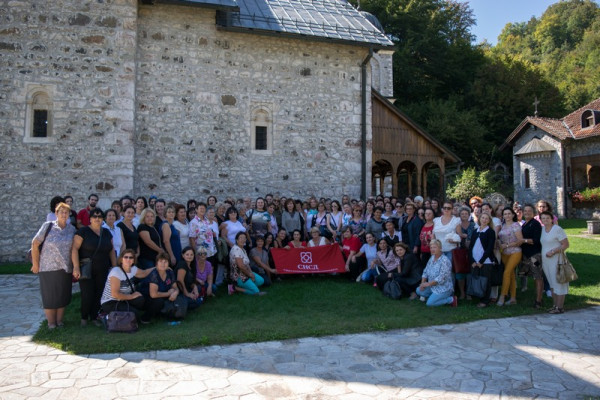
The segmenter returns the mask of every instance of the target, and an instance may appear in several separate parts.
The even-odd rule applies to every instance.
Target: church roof
[[[156,2],[160,3],[173,4],[177,4],[209,8],[227,10],[239,11],[239,7],[236,0],[143,0],[144,2],[152,4]]]
[[[517,138],[530,126],[534,126],[542,130],[552,136],[561,141],[568,139],[578,140],[600,135],[600,98],[589,103],[560,119],[531,116],[526,117],[519,125],[509,136],[501,146],[500,151],[508,146],[513,145]],[[594,123],[586,127],[582,126],[583,119],[582,115],[587,112],[594,117]]]
[[[249,31],[257,33],[309,38],[319,40],[345,42],[353,44],[370,45],[381,48],[394,46],[393,42],[364,15],[344,0],[235,0],[239,7],[239,12],[229,11],[221,13],[216,20],[222,29],[238,31]]]
[[[515,155],[531,154],[536,153],[556,151],[556,149],[550,144],[538,138],[534,138],[514,154]]]

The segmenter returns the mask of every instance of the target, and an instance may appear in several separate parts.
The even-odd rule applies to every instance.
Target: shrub
[[[475,168],[471,167],[462,171],[456,178],[453,184],[449,185],[446,191],[447,197],[458,200],[468,200],[470,197],[475,196],[485,197],[489,194],[497,191],[499,184],[498,182],[494,181],[489,170],[483,171],[476,171]]]
[[[573,202],[593,202],[600,201],[600,187],[595,188],[587,188],[582,191],[574,191],[569,193],[571,198]]]

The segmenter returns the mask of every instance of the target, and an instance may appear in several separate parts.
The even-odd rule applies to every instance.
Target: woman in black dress
[[[96,321],[100,307],[100,301],[108,273],[111,267],[116,265],[116,255],[113,250],[112,235],[108,229],[102,228],[104,213],[100,208],[95,208],[90,211],[90,225],[82,227],[75,233],[71,255],[73,264],[73,276],[79,279],[81,294],[81,325],[85,327],[90,319]],[[91,272],[89,276],[82,276],[81,267],[91,258]]]

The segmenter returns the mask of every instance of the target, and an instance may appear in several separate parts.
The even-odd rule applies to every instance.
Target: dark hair
[[[513,217],[513,222],[516,222],[517,216],[516,212],[511,208],[513,207],[504,207],[502,212],[504,213],[506,210],[510,211]]]
[[[297,231],[300,235],[301,239],[302,239],[302,232],[300,230],[296,229],[294,229],[291,234],[292,235],[290,235],[293,240],[294,233],[295,234]]]
[[[100,214],[104,220],[105,216],[105,214],[102,209],[101,209],[97,207],[93,209],[89,212],[90,217],[94,215],[95,214]]]
[[[266,243],[268,238],[271,237],[272,241],[272,243],[274,243],[275,239],[274,235],[271,233],[269,232],[265,234],[264,237],[265,245]]]
[[[60,196],[56,196],[52,198],[50,204],[50,209],[52,213],[54,213],[58,204],[62,202],[65,202],[65,198],[64,198]]]
[[[117,265],[122,266],[122,261],[125,254],[129,254],[133,255],[133,264],[134,266],[137,260],[136,253],[136,251],[135,250],[128,248],[124,250],[120,254],[117,261]]]
[[[73,197],[71,195],[68,195],[64,196],[65,203],[67,199],[69,199],[73,200]]]
[[[182,210],[186,210],[186,207],[181,204],[176,204],[174,208],[175,208],[175,212],[176,216],[178,214],[179,210],[184,209]],[[187,210],[186,212],[186,218],[187,216]]]
[[[99,196],[97,194],[93,193],[88,196],[88,199],[89,201],[92,197],[96,197],[96,199],[99,199]]]
[[[257,235],[255,238],[255,242],[258,242],[260,240],[264,242],[265,240],[265,236],[261,235]]]
[[[218,201],[217,197],[213,195],[209,195],[207,198],[206,202],[207,204],[209,203],[211,198],[214,199],[215,203],[215,205]]]
[[[235,213],[237,218],[239,217],[239,213],[237,209],[234,207],[232,206],[228,208],[225,215],[226,215],[228,218],[231,213]]]
[[[115,209],[109,208],[111,209],[106,210],[105,215],[106,218],[109,212],[110,214],[111,212],[115,214],[115,219],[118,219],[118,217],[117,213]]]
[[[246,232],[241,231],[237,233],[235,237],[235,238],[236,244],[238,239],[241,236],[245,236],[246,234]]]
[[[481,207],[486,206],[488,206],[492,211],[493,209],[492,205],[488,202],[484,202],[480,204]]]
[[[409,248],[404,242],[399,242],[395,244],[394,243],[393,249],[394,247],[394,254],[397,247],[401,247],[406,251],[404,252],[408,252]]]
[[[122,208],[122,204],[120,200],[114,200],[111,204],[111,209],[117,204],[121,208]]]
[[[535,206],[530,203],[527,203],[522,206],[523,211],[526,207],[530,207],[532,209],[533,213],[533,215],[536,215],[536,211]]]
[[[202,206],[206,209],[208,208],[207,204],[203,202],[199,202],[197,203],[196,204],[196,209],[197,209]]]
[[[128,205],[130,206],[126,206],[123,210],[123,214],[124,213],[129,209],[130,209],[130,208],[134,210],[135,213],[135,207],[131,205]]]
[[[190,209],[191,204],[194,204],[195,207],[196,203],[196,200],[194,199],[190,199],[187,201],[186,208],[189,209]]]
[[[158,203],[162,203],[166,205],[166,203],[165,199],[161,198],[160,199],[156,199],[155,204]]]
[[[373,213],[375,213],[375,211],[381,211],[383,214],[385,210],[381,207],[380,206],[376,206],[373,210]]]
[[[255,201],[255,209],[258,210],[257,206],[258,202],[258,200],[262,200],[264,205],[263,210],[266,210],[267,203],[265,199],[262,197],[258,197]]]
[[[196,275],[197,270],[196,263],[196,253],[192,247],[191,246],[187,246],[182,249],[181,254],[182,255],[188,251],[192,251],[194,255],[194,256],[190,264],[190,268],[194,278]]]
[[[144,209],[148,207],[148,203],[147,199],[143,196],[138,196],[135,201],[137,203],[138,200],[142,199],[144,203]]]
[[[544,211],[539,214],[540,218],[541,221],[541,216],[545,215],[549,216],[552,220],[554,220],[554,216],[551,212],[547,211]]]
[[[159,252],[156,257],[155,260],[158,265],[158,260],[166,260],[170,265],[170,259],[169,255],[166,252],[162,251],[164,252]]]

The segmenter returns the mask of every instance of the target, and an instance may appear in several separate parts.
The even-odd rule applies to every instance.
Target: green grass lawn
[[[341,277],[327,276],[302,277],[288,277],[267,289],[268,295],[260,297],[240,295],[229,296],[222,290],[198,309],[189,313],[187,318],[179,325],[170,326],[162,319],[141,327],[136,334],[108,334],[93,325],[83,328],[79,327],[79,295],[67,309],[65,329],[49,331],[44,321],[34,338],[36,342],[50,345],[72,353],[82,354],[183,348],[208,345],[275,340],[314,336],[377,331],[445,324],[453,324],[483,319],[508,317],[538,313],[532,306],[534,299],[533,279],[529,279],[529,289],[526,293],[517,292],[518,305],[501,307],[475,308],[477,301],[461,301],[456,309],[448,307],[428,308],[421,302],[404,299],[397,301],[383,297],[378,290],[369,285],[348,282]],[[573,283],[566,301],[566,311],[600,304],[600,245],[596,239],[570,238],[571,247],[568,254],[578,273],[580,279]],[[568,233],[578,233],[585,228],[585,221],[568,222]],[[544,298],[545,305],[550,305],[550,299]]]

